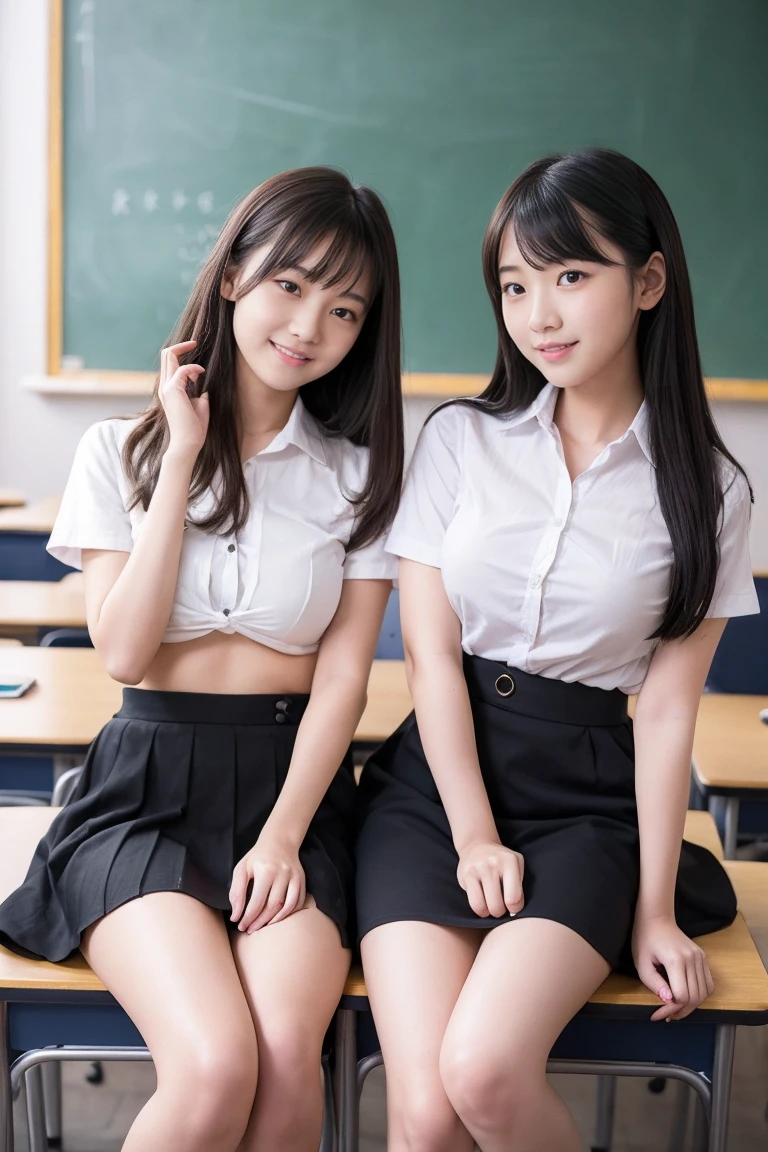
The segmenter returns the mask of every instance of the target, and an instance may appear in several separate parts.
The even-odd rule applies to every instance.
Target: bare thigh
[[[254,1031],[248,1007],[233,958],[222,914],[179,892],[152,893],[124,904],[86,931],[81,947],[86,960],[130,1016],[146,1041],[155,1062],[159,1086],[164,1076],[174,1076],[192,1061],[215,1070],[226,1059],[221,1050],[232,1053],[233,1060],[249,1060],[244,1072],[256,1082],[257,1055]]]
[[[422,922],[402,921],[376,927],[364,937],[361,947],[366,984],[386,1070],[388,1121],[391,1147],[470,1149],[474,1146],[452,1109],[440,1079],[439,1059],[445,1031],[479,948],[484,933]]]
[[[344,948],[336,924],[315,906],[310,896],[305,908],[274,925],[270,925],[249,935],[235,931],[230,933],[231,946],[237,969],[259,1040],[260,1052],[273,1041],[276,1045],[284,1037],[299,1035],[312,1044],[319,1059],[322,1041],[339,1002],[350,966],[350,951]]]
[[[603,981],[610,971],[608,963],[578,934],[557,922],[527,917],[495,928],[484,940],[456,1004],[446,1032],[441,1063],[446,1078],[469,1085],[474,1073],[487,1077],[496,1068],[501,1079],[530,1074],[543,1077],[548,1055],[561,1031]]]
[[[350,965],[350,951],[344,948],[335,923],[318,910],[310,896],[304,909],[281,921],[248,935],[235,931],[231,933],[232,949],[256,1031],[259,1050],[259,1083],[249,1125],[241,1148],[243,1152],[265,1148],[279,1148],[291,1152],[315,1151],[319,1145],[323,1110],[321,1062],[323,1040],[339,1002]]]

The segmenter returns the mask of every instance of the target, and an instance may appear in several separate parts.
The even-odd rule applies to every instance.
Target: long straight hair
[[[237,531],[248,517],[249,499],[240,457],[233,323],[234,303],[221,295],[222,281],[242,269],[255,249],[271,244],[265,260],[238,290],[238,299],[277,271],[299,265],[323,243],[328,246],[308,278],[326,287],[353,284],[367,268],[372,278],[372,301],[354,345],[336,368],[300,389],[301,400],[329,436],[342,437],[370,449],[370,466],[364,490],[352,496],[357,518],[348,549],[358,548],[380,536],[392,520],[399,500],[403,462],[403,423],[401,389],[401,320],[398,258],[391,224],[380,198],[366,186],[354,186],[342,172],[324,166],[294,170],[272,177],[252,191],[230,214],[195,283],[191,296],[169,340],[169,345],[195,339],[197,346],[180,361],[200,363],[206,369],[203,387],[210,396],[210,420],[206,440],[194,466],[189,493],[190,504],[210,488],[215,477],[219,477],[211,512],[195,524],[208,532]],[[126,474],[133,487],[133,503],[149,507],[170,433],[158,393],[158,375],[151,404],[127,438],[123,458]]]
[[[636,347],[648,413],[650,440],[660,507],[672,541],[673,560],[668,597],[662,622],[652,638],[670,640],[690,635],[704,619],[714,593],[719,557],[718,538],[722,516],[725,461],[744,476],[743,470],[726,448],[717,431],[706,396],[695,327],[692,294],[681,238],[671,208],[657,184],[640,166],[619,153],[604,149],[587,149],[567,155],[552,155],[532,163],[507,190],[494,212],[485,234],[482,253],[484,277],[496,319],[498,338],[497,360],[489,386],[471,403],[499,416],[529,407],[544,386],[547,378],[516,348],[504,325],[498,258],[505,229],[512,226],[523,258],[535,269],[576,260],[612,264],[598,246],[601,238],[618,247],[631,273],[641,269],[656,250],[665,257],[667,278],[665,293],[653,309],[641,312]]]

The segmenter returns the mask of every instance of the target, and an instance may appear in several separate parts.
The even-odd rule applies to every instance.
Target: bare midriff
[[[317,659],[317,653],[306,655],[288,655],[267,647],[242,635],[212,632],[202,637],[177,643],[162,643],[139,687],[146,690],[227,694],[277,694],[284,695],[309,693]]]

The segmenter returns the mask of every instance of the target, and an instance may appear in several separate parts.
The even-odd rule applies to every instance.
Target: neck
[[[632,363],[623,365],[614,364],[604,372],[578,385],[560,390],[555,411],[555,423],[561,433],[582,444],[605,445],[622,436],[634,419],[643,401],[643,390],[639,370],[633,348]]]
[[[268,387],[243,365],[237,364],[237,378],[238,421],[240,433],[241,455],[245,460],[262,449],[281,431],[288,421],[298,394],[298,389],[283,391]]]

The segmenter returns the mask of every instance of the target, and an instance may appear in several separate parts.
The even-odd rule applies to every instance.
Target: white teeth
[[[308,359],[307,357],[295,353],[284,347],[280,345],[275,342],[275,346],[278,350],[291,357],[295,359],[300,361],[304,361]]]

